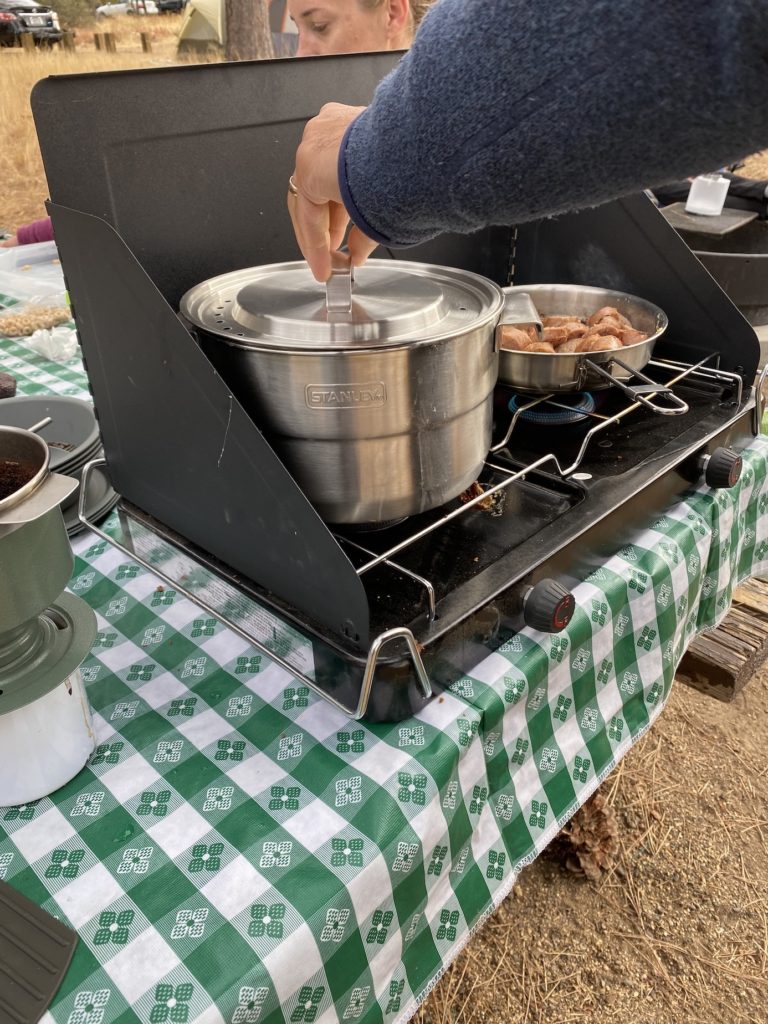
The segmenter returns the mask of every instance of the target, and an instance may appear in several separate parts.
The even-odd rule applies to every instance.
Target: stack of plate
[[[36,433],[50,445],[50,471],[80,479],[84,466],[91,460],[104,457],[98,427],[91,405],[85,401],[68,397],[40,396],[24,396],[0,400],[0,425],[28,428],[50,415],[52,422]],[[104,469],[100,468],[91,473],[85,505],[88,520],[98,522],[112,509],[118,500]],[[79,488],[61,506],[68,533],[71,537],[85,529],[78,517]]]

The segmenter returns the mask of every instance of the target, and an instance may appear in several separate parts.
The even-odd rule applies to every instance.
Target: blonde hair
[[[409,4],[411,9],[411,13],[414,23],[414,28],[417,28],[423,18],[432,4],[436,1],[434,0],[409,0]]]
[[[436,0],[409,0],[412,30],[415,31],[429,8]],[[361,5],[369,9],[374,9],[380,6],[385,0],[360,0]]]

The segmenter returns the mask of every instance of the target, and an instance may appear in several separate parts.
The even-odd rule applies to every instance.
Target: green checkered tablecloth
[[[0,334],[0,370],[11,374],[19,380],[19,395],[51,394],[90,399],[81,359],[76,357],[64,364],[57,364],[39,356],[25,346],[20,339],[3,339]],[[0,294],[0,303],[5,298]],[[0,332],[3,326],[0,318]]]
[[[82,773],[50,798],[0,811],[0,876],[77,930],[81,942],[46,1021],[58,1024],[258,1024],[404,1021],[485,916],[506,896],[521,866],[532,860],[663,709],[682,650],[697,631],[712,626],[726,613],[736,581],[768,567],[768,443],[760,437],[746,452],[742,482],[732,492],[693,491],[576,586],[577,611],[567,631],[554,637],[527,630],[515,636],[409,722],[372,726],[350,722],[185,599],[92,534],[78,540],[72,590],[97,610],[98,640],[83,669],[95,717],[98,747]],[[79,364],[59,367],[31,355],[20,343],[0,342],[0,365],[19,376],[23,393],[86,394]],[[286,643],[301,643],[287,630]]]

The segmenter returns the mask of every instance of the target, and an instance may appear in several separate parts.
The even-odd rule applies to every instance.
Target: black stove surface
[[[563,480],[552,462],[510,484],[487,509],[476,506],[391,556],[390,562],[429,580],[434,588],[437,615],[429,622],[426,589],[393,566],[381,565],[362,575],[371,608],[371,634],[406,623],[422,644],[433,642],[474,609],[479,608],[515,582],[533,582],[542,575],[541,566],[575,569],[576,555],[557,556],[576,539],[611,517],[598,542],[606,553],[621,546],[621,537],[652,516],[697,480],[697,455],[719,446],[742,446],[750,440],[749,400],[736,404],[736,390],[720,382],[701,380],[692,385],[675,384],[675,393],[686,401],[690,410],[682,415],[657,415],[641,407],[593,436],[576,471]],[[628,398],[615,388],[594,393],[596,414],[577,424],[554,426],[518,422],[506,447],[490,457],[479,482],[487,489],[550,453],[554,453],[561,468],[572,467],[588,431],[629,406]],[[444,517],[461,503],[453,502],[442,508],[369,535],[336,530],[352,562],[358,568]],[[502,437],[511,417],[507,407],[513,393],[501,387],[496,395],[496,436]],[[673,375],[665,368],[656,368],[654,377],[662,383]],[[594,550],[595,537],[588,544]]]
[[[541,474],[533,479],[519,481],[488,500],[488,507],[475,506],[393,557],[392,561],[413,573],[426,578],[432,583],[438,606],[458,588],[470,583],[481,573],[495,565],[578,505],[585,497],[583,487]],[[371,606],[372,630],[381,631],[397,622],[412,621],[415,612],[427,610],[425,587],[388,566],[380,566],[363,575]],[[439,509],[405,521],[392,528],[369,535],[339,531],[338,535],[354,565],[359,568],[371,559],[360,547],[377,556],[416,532],[437,522],[448,513],[462,506],[459,498]],[[505,480],[506,473],[486,469],[479,479],[487,488]]]
[[[683,416],[658,416],[640,408],[594,434],[577,470],[563,478],[551,459],[533,470],[526,467],[554,451],[562,469],[575,459],[589,430],[604,422],[594,418],[569,427],[517,426],[505,447],[489,456],[479,482],[484,490],[506,481],[508,485],[469,508],[459,499],[441,508],[379,530],[337,529],[333,532],[358,570],[379,555],[387,559],[361,575],[370,606],[371,639],[400,626],[411,630],[433,685],[447,686],[525,624],[524,599],[532,584],[549,577],[574,586],[593,566],[595,557],[607,557],[628,541],[631,531],[645,525],[699,480],[698,458],[722,446],[739,450],[751,442],[753,436],[754,391],[747,388],[740,402],[731,382],[704,380],[675,390],[690,406]],[[209,607],[228,621],[227,610],[238,605],[237,593],[268,607],[311,640],[316,682],[325,693],[353,707],[361,692],[369,648],[364,638],[335,634],[125,502],[122,510],[150,530],[149,541],[158,534],[235,588]],[[381,651],[367,714],[373,720],[395,721],[414,713],[426,700],[416,689],[412,662],[396,644]],[[595,400],[597,416],[610,416],[628,408],[629,400],[612,389]],[[503,436],[509,423],[509,395],[499,390],[497,432]],[[410,540],[400,551],[390,550]]]

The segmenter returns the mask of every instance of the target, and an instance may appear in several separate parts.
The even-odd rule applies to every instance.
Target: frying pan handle
[[[527,292],[512,290],[504,288],[505,304],[496,328],[495,337],[495,349],[498,350],[501,346],[502,329],[504,326],[531,325],[536,329],[537,335],[541,337],[543,327],[540,315],[531,296]]]
[[[331,276],[326,283],[326,307],[328,315],[347,314],[352,313],[352,295],[354,280],[354,272],[349,253],[337,251],[331,254],[332,264]]]
[[[689,411],[689,406],[668,387],[660,384],[637,369],[631,367],[615,356],[603,366],[589,359],[585,359],[583,365],[605,378],[634,401],[640,403],[653,412],[660,415],[683,415]],[[618,365],[631,377],[640,377],[646,384],[638,385],[631,385],[614,377],[604,366]],[[669,404],[663,404],[652,401],[657,396]]]
[[[540,333],[542,329],[542,321],[540,315],[530,294],[524,291],[504,289],[505,303],[499,322],[500,325],[533,324]]]

